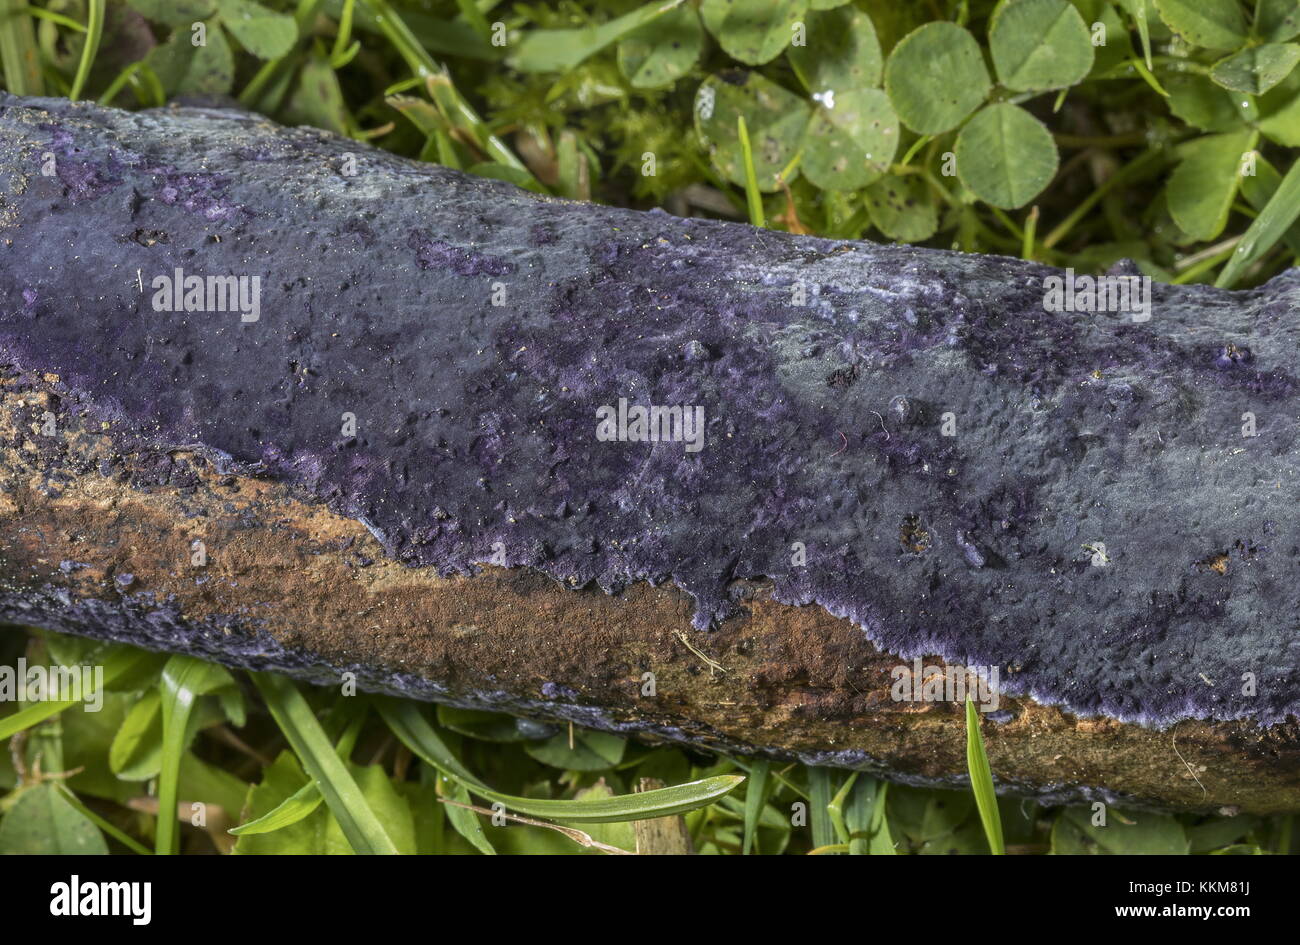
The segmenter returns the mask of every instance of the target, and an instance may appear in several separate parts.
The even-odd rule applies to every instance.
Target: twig
[[[1176,744],[1176,735],[1171,735],[1171,744],[1175,753],[1185,766],[1197,784],[1201,787],[1203,794],[1203,799],[1208,796],[1208,791],[1200,780],[1192,766],[1188,762],[1179,751]]]
[[[612,855],[636,855],[630,851],[595,840],[588,834],[578,829],[516,815],[503,810],[494,810],[450,800],[446,798],[438,798],[439,802],[468,810],[491,817],[499,816],[526,825],[549,829],[560,833],[582,846],[597,849]]]
[[[709,668],[711,677],[715,670],[725,675],[727,671],[723,666],[705,654],[690,642],[685,632],[678,630],[675,634],[678,639],[682,642],[684,646],[704,662]]]

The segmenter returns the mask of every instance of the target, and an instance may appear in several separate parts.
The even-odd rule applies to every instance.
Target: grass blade
[[[290,679],[267,673],[252,673],[252,677],[280,728],[308,774],[316,781],[326,802],[354,850],[360,854],[397,854],[397,848],[374,813],[360,788],[330,742],[309,704]]]
[[[505,165],[525,174],[540,188],[542,186],[523,163],[498,136],[492,132],[484,121],[454,86],[449,75],[445,71],[427,78],[426,85],[430,96],[443,112],[451,124],[475,141],[483,152],[491,161]]]
[[[0,65],[3,69],[6,90],[16,95],[39,96],[44,94],[44,89],[34,28],[31,18],[25,12],[26,0],[0,0]]]
[[[1233,254],[1216,280],[1215,285],[1220,288],[1231,288],[1240,277],[1245,268],[1262,257],[1282,238],[1300,214],[1300,161],[1292,165],[1265,206],[1246,231]]]
[[[1261,155],[1257,158],[1256,175],[1243,176],[1241,183],[1241,194],[1256,212],[1263,210],[1280,185],[1283,176]],[[1300,223],[1293,223],[1281,238],[1293,254],[1300,258]]]
[[[1121,4],[1131,16],[1137,28],[1144,58],[1147,69],[1152,69],[1152,51],[1149,26],[1146,7],[1146,0],[1121,0]]]
[[[1273,853],[1280,855],[1287,855],[1291,853],[1293,830],[1295,815],[1291,814],[1283,816],[1275,838]]]
[[[407,25],[389,6],[386,0],[362,0],[362,5],[371,16],[379,29],[393,45],[415,75],[423,79],[441,73],[440,68]]]
[[[1035,241],[1039,212],[1038,206],[1034,205],[1027,216],[1023,232],[1022,245],[1022,258],[1030,261],[1034,260]]]
[[[101,41],[105,16],[105,0],[88,0],[88,14],[85,38],[81,56],[69,95],[70,100],[78,100],[88,78]]]
[[[125,67],[119,73],[109,84],[96,102],[100,105],[109,105],[120,91],[128,84],[140,66],[139,61]]]
[[[481,853],[485,855],[495,855],[495,849],[487,838],[478,814],[473,808],[472,801],[465,786],[454,780],[444,781],[453,803],[443,805],[449,821],[457,832]]]
[[[744,116],[737,117],[739,142],[741,147],[746,183],[746,196],[749,218],[752,225],[758,227],[765,227],[762,199],[756,176],[751,145]]]
[[[323,800],[318,782],[312,779],[274,809],[261,817],[226,831],[232,835],[269,833],[300,821],[315,811]],[[365,710],[356,713],[336,743],[335,750],[341,760],[346,762],[351,755],[366,717]]]
[[[447,777],[478,789],[487,790],[486,786],[459,761],[418,708],[409,702],[381,696],[373,698],[373,703],[392,732],[415,754]]]
[[[749,782],[746,788],[742,848],[742,855],[749,855],[752,849],[762,811],[767,799],[770,767],[770,763],[767,759],[756,760],[751,766],[749,773]]]
[[[313,779],[275,808],[263,816],[249,822],[228,830],[231,835],[255,834],[268,833],[291,825],[308,816],[318,808],[323,799],[318,783]]]
[[[173,854],[177,851],[178,831],[178,802],[180,769],[190,734],[189,727],[193,709],[198,697],[234,683],[233,679],[225,668],[180,654],[170,657],[163,669],[160,682],[162,719],[162,745],[161,766],[158,778],[158,819],[154,852],[161,854]]]
[[[832,785],[832,773],[830,769],[818,767],[808,767],[810,814],[814,848],[820,849],[837,845],[838,839],[831,818],[829,808],[833,798]]]
[[[870,854],[875,855],[899,855],[892,837],[887,816],[887,798],[889,782],[880,782],[878,794],[875,803],[869,828],[870,840]]]
[[[343,8],[341,12],[334,44],[330,56],[330,64],[336,71],[344,67],[355,55],[359,48],[359,44],[352,41],[352,30],[355,0],[344,0]]]
[[[828,813],[839,843],[844,844],[847,850],[851,851],[851,833],[844,814],[844,806],[850,797],[850,793],[859,776],[858,772],[853,772],[839,789],[828,806]]]
[[[380,696],[375,701],[378,710],[395,735],[418,757],[473,793],[503,804],[513,812],[571,823],[598,823],[621,822],[680,814],[705,806],[730,793],[745,778],[734,775],[722,775],[655,790],[625,795],[581,800],[552,800],[517,797],[492,790],[465,768],[449,749],[415,704]]]
[[[448,131],[451,127],[450,123],[436,107],[430,102],[407,95],[396,94],[385,97],[386,104],[404,116],[421,132],[426,135]]]
[[[708,805],[729,793],[745,780],[741,775],[720,775],[668,787],[639,793],[586,800],[545,800],[517,797],[474,789],[476,793],[504,803],[513,810],[533,816],[575,823],[611,823],[679,815]]]
[[[492,161],[507,165],[532,177],[526,166],[488,127],[476,111],[454,86],[449,75],[424,48],[406,23],[391,8],[385,0],[362,0],[362,4],[386,38],[392,43],[414,74],[424,80],[431,98],[435,101],[449,122],[469,135]]]
[[[883,804],[883,796],[880,783],[870,777],[859,774],[853,785],[852,793],[849,797],[845,818],[848,835],[849,853],[853,855],[866,855],[872,853],[872,826],[875,821],[877,808]]]
[[[108,834],[134,852],[141,855],[152,855],[152,851],[112,823],[84,805],[76,795],[63,783],[55,782],[57,790],[74,809],[93,823],[102,831]]]
[[[669,0],[665,3],[645,5],[607,22],[575,29],[552,29],[531,31],[519,42],[517,50],[509,59],[510,66],[522,72],[561,72],[573,69],[591,56],[655,19],[681,5],[684,0]]]
[[[28,5],[22,8],[20,12],[26,12],[38,19],[44,20],[78,33],[83,33],[87,31],[86,26],[68,16],[41,8]]]
[[[150,107],[162,107],[166,101],[166,95],[156,74],[143,59],[125,67],[109,84],[98,100],[99,105],[110,105],[123,88],[129,84],[135,93],[138,101]]]
[[[968,698],[966,704],[967,746],[968,769],[977,806],[991,852],[996,855],[1005,855],[1005,849],[1000,818],[991,771],[980,732],[978,713],[973,702]]]

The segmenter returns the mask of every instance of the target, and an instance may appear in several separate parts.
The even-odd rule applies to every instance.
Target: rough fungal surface
[[[819,606],[854,621],[885,651],[1001,668],[1002,688],[1077,712],[1161,725],[1186,717],[1277,722],[1300,709],[1297,560],[1299,275],[1293,271],[1252,292],[1155,285],[1149,322],[1120,314],[1044,311],[1045,267],[1008,259],[799,237],[731,224],[546,200],[491,181],[407,161],[311,130],[285,130],[240,113],[192,110],[125,112],[8,97],[0,101],[0,360],[21,370],[56,375],[64,405],[108,424],[120,443],[197,447],[236,470],[286,482],[367,524],[392,556],[408,565],[466,574],[482,561],[534,568],[571,587],[673,582],[694,597],[697,629],[734,614],[733,581],[768,577],[779,601]],[[598,440],[597,410],[627,404],[702,406],[705,446]],[[245,322],[238,311],[156,311],[154,277],[185,275],[259,277],[260,317]]]

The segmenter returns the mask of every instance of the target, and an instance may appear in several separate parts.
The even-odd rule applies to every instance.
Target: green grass
[[[991,771],[980,729],[979,712],[968,696],[965,706],[967,734],[967,748],[968,770],[979,816],[989,847],[989,852],[995,855],[1005,855],[1006,851],[1000,815]]]
[[[79,100],[88,80],[102,37],[106,8],[106,0],[87,0],[88,8],[88,21],[84,29],[85,35],[81,55],[68,97],[74,100]]]
[[[175,95],[218,95],[287,122],[315,124],[392,151],[574,199],[720,215],[778,229],[1012,255],[1096,273],[1126,256],[1157,281],[1251,287],[1297,263],[1299,248],[1300,71],[1255,94],[1220,88],[1213,65],[1231,52],[1178,43],[1151,4],[1076,4],[1107,25],[1108,44],[1087,51],[1069,36],[1036,64],[1010,69],[1018,44],[1037,39],[1030,26],[1003,28],[986,92],[955,113],[950,103],[980,83],[979,66],[934,81],[951,89],[917,87],[913,70],[887,68],[899,40],[934,18],[961,24],[981,47],[990,44],[993,0],[912,4],[867,0],[807,17],[813,35],[832,33],[846,42],[801,54],[760,15],[719,19],[689,3],[588,0],[528,5],[468,0],[265,0],[286,43],[235,35],[216,18],[208,23],[234,50],[235,69],[190,74],[154,51],[127,62],[119,0],[80,0],[52,5],[0,0],[0,73],[9,92],[66,95],[129,107],[158,105]],[[104,711],[90,714],[68,703],[0,704],[0,852],[102,845],[113,852],[374,852],[501,853],[636,850],[635,819],[677,818],[699,853],[946,854],[1151,851],[1291,853],[1295,847],[1293,818],[1169,816],[1113,811],[1125,831],[1099,834],[1090,809],[1050,808],[997,797],[975,710],[966,706],[970,791],[925,791],[839,770],[641,745],[604,734],[519,724],[503,716],[337,692],[15,627],[0,631],[0,656],[104,665]],[[1004,142],[988,162],[1055,161],[1058,169],[1034,194],[1001,194],[998,174],[951,165],[972,117],[1005,102],[1025,111],[1051,133]],[[786,117],[821,114],[827,88],[838,94],[877,89],[876,106],[928,127],[898,130],[891,157],[843,190],[831,174],[839,139],[881,141],[841,109],[817,137]],[[741,69],[780,106],[766,110],[761,97],[733,93]],[[188,24],[148,23],[159,47]],[[696,96],[702,85],[714,90],[707,109]],[[525,819],[495,827],[491,814]],[[644,777],[666,787],[640,793]]]
[[[761,195],[756,174],[751,144],[744,116],[740,115],[737,119],[737,136],[740,144],[745,178],[745,191],[750,224],[756,227],[762,227],[766,225]]]

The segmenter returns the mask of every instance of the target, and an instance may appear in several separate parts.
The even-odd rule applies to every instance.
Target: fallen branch
[[[337,683],[350,672],[367,688],[700,745],[879,771],[908,783],[962,784],[965,743],[961,701],[926,677],[984,686],[985,740],[999,786],[1053,800],[1086,798],[1263,811],[1300,809],[1295,556],[1297,466],[1296,273],[1248,293],[1123,281],[1086,288],[1053,269],[1009,259],[825,240],[546,199],[306,129],[287,130],[241,113],[176,109],[136,113],[4,97],[0,114],[0,618]]]

